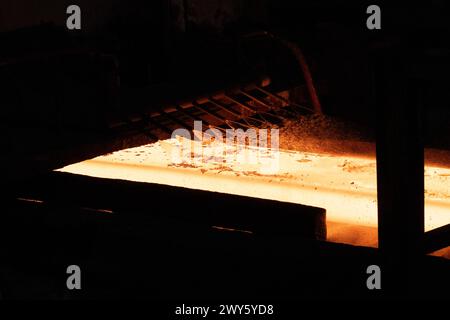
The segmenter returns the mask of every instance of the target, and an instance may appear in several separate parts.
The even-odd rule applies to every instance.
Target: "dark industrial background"
[[[428,240],[423,240],[423,147],[449,150],[450,114],[448,79],[450,50],[449,45],[448,2],[435,0],[412,5],[409,1],[376,2],[382,9],[382,30],[366,29],[366,9],[373,1],[178,0],[136,1],[113,0],[66,1],[2,0],[0,7],[0,116],[2,180],[0,291],[3,297],[14,299],[152,298],[156,299],[217,298],[386,297],[422,297],[449,298],[446,289],[450,283],[448,261],[423,254],[448,246],[448,226]],[[295,61],[288,49],[274,39],[273,34],[300,47],[308,63],[324,115],[341,120],[360,130],[362,139],[377,143],[380,250],[326,243],[320,229],[324,211],[320,209],[221,195],[213,195],[221,207],[217,209],[206,192],[179,190],[175,188],[98,179],[51,173],[54,169],[110,152],[154,141],[140,126],[112,131],[111,120],[150,110],[152,105],[163,105],[254,80],[262,69],[271,75],[275,89],[286,89],[298,104],[311,104],[306,81],[291,68]],[[381,292],[367,291],[365,268],[371,264],[381,264],[389,270],[386,290]],[[260,237],[222,233],[209,229],[210,223],[236,221],[263,231]],[[86,282],[80,292],[67,291],[65,268],[71,264],[80,264]],[[66,30],[66,7],[71,4],[80,5],[82,12],[82,30]],[[242,217],[253,208],[261,211],[261,226]],[[45,205],[25,204],[16,200],[24,196],[45,198]],[[86,205],[114,207],[113,215],[86,210]],[[188,222],[183,219],[197,208],[218,215],[211,218],[205,213]],[[253,46],[244,40],[262,34],[261,44]],[[288,212],[304,212],[304,218],[293,218]],[[298,230],[285,229],[288,224],[298,225]],[[181,198],[188,204],[178,209]]]

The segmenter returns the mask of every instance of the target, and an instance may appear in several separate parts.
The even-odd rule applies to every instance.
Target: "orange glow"
[[[282,150],[277,154],[279,162],[278,171],[270,172],[260,161],[252,164],[238,161],[230,162],[205,150],[214,146],[209,145],[197,146],[209,157],[195,158],[174,165],[172,156],[178,140],[173,139],[135,148],[124,150],[83,162],[65,167],[61,171],[98,177],[154,183],[283,201],[321,207],[327,209],[328,240],[360,245],[377,246],[376,230],[377,224],[376,171],[376,159],[368,158]],[[426,200],[425,221],[427,231],[450,223],[450,169],[427,166],[425,170],[426,186]]]

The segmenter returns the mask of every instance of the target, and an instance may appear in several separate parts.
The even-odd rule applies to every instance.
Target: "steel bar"
[[[202,112],[207,114],[217,120],[221,122],[225,122],[226,120],[226,119],[215,112],[211,110],[209,110],[202,105],[199,104],[195,102],[193,103],[193,107],[201,111]]]
[[[250,99],[256,101],[256,102],[270,110],[274,107],[270,105],[265,101],[264,101],[261,99],[252,95],[249,93],[243,90],[239,90],[239,94],[240,92],[243,96],[244,95]]]
[[[244,102],[242,102],[228,94],[225,94],[225,97],[234,103],[238,105],[244,109],[248,111],[253,113],[257,113],[257,111]]]
[[[162,125],[158,122],[152,119],[152,117],[149,117],[145,119],[153,126],[157,128],[158,128],[164,132],[169,134],[170,135],[172,134],[172,130]]]
[[[163,112],[165,111],[159,110],[161,115],[184,128],[191,130],[195,129],[194,128],[193,124],[192,126],[179,119],[171,114],[170,114]]]
[[[199,119],[200,118],[193,116],[189,109],[189,108],[184,109],[179,106],[175,106],[176,110],[185,116],[189,118],[194,121],[198,121]],[[202,126],[207,127],[210,125],[206,120],[202,119]]]
[[[259,86],[256,86],[256,89],[265,94],[273,98],[282,102],[283,103],[290,104],[290,102],[286,99],[285,98],[271,92]]]
[[[279,101],[288,105],[292,106],[309,111],[309,112],[313,112],[315,111],[307,107],[300,105],[296,103],[291,102],[287,99],[271,92],[259,86],[254,87],[261,92]]]
[[[241,118],[242,116],[243,115],[239,113],[230,108],[231,107],[225,106],[221,103],[213,98],[209,98],[211,99],[207,100],[224,111],[236,117]]]
[[[450,246],[450,223],[448,225],[438,228],[432,230],[425,233],[424,238],[424,253],[430,253],[444,248]]]

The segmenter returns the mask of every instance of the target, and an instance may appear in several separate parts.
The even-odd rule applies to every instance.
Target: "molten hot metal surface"
[[[360,245],[377,246],[376,228],[377,222],[376,162],[373,158],[279,150],[278,167],[274,168],[261,164],[263,153],[258,153],[259,160],[250,163],[243,161],[234,161],[211,152],[212,146],[199,146],[203,156],[192,153],[178,163],[174,163],[173,154],[177,140],[165,140],[150,145],[124,150],[66,167],[61,171],[104,178],[120,179],[161,184],[261,198],[302,204],[326,208],[327,212],[328,240]],[[450,169],[426,166],[425,170],[426,198],[425,223],[427,231],[450,223]],[[236,151],[229,147],[225,153],[230,154]]]

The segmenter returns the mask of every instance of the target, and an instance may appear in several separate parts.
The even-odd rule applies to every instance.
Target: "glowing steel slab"
[[[279,168],[278,172],[270,172],[259,162],[251,163],[231,161],[205,150],[213,147],[204,145],[199,148],[209,157],[195,157],[183,163],[173,164],[173,151],[176,145],[176,140],[166,140],[150,145],[124,150],[83,162],[65,167],[61,171],[104,178],[120,179],[161,184],[283,201],[321,207],[327,209],[327,220],[330,226],[340,226],[329,229],[329,239],[356,244],[376,246],[377,207],[376,188],[376,159],[282,150],[278,152]],[[434,167],[425,167],[426,200],[425,217],[426,230],[430,230],[450,223],[450,169]],[[337,234],[341,227],[347,225],[364,227],[365,239],[356,240],[348,235],[339,237]]]

